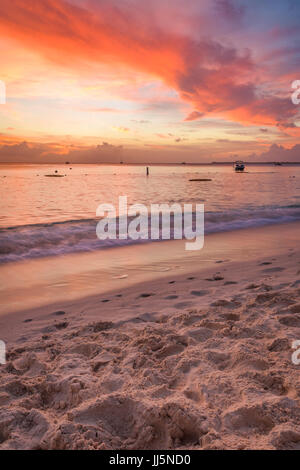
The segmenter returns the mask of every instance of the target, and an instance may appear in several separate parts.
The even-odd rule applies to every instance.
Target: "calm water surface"
[[[95,230],[97,222],[96,209],[100,203],[110,203],[118,206],[118,196],[125,194],[128,198],[128,204],[139,203],[149,206],[153,203],[205,203],[205,231],[212,232],[234,230],[239,228],[300,220],[300,166],[295,166],[249,165],[245,174],[236,174],[231,166],[216,165],[200,166],[150,166],[150,175],[147,179],[144,166],[111,165],[39,165],[17,164],[15,165],[0,165],[0,263],[38,257],[61,255],[66,253],[97,250],[111,245],[125,243],[127,241],[99,241],[96,237]],[[211,178],[209,182],[190,182],[191,178]],[[59,178],[45,177],[55,173],[64,176]]]

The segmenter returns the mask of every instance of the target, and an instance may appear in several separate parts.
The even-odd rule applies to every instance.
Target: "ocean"
[[[0,164],[0,263],[18,262],[27,259],[58,256],[79,252],[88,252],[135,243],[145,243],[145,240],[99,240],[96,235],[97,218],[96,211],[99,204],[108,203],[118,207],[118,196],[127,196],[129,204],[145,204],[148,208],[152,204],[205,204],[205,233],[211,233],[236,230],[243,228],[282,223],[300,220],[300,165],[277,166],[269,165],[248,165],[244,174],[236,174],[231,165],[204,165],[198,166],[180,165],[150,166],[150,176],[146,177],[146,167],[141,165],[46,165],[24,164]],[[209,179],[212,181],[189,181],[192,179]],[[62,177],[46,177],[55,174]]]

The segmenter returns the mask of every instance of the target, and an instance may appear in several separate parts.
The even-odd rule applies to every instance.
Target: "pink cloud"
[[[200,113],[199,111],[193,111],[183,120],[186,121],[193,121],[199,119],[204,116],[204,113]]]
[[[88,63],[105,64],[111,68],[122,65],[160,80],[176,91],[181,99],[193,106],[194,110],[185,120],[189,121],[207,114],[234,120],[246,124],[271,125],[293,130],[296,135],[300,133],[293,123],[299,112],[288,97],[283,97],[276,92],[276,82],[271,91],[264,88],[264,77],[263,64],[256,64],[250,51],[236,47],[222,44],[213,38],[209,38],[207,34],[196,38],[173,27],[168,28],[169,21],[157,22],[154,11],[148,5],[138,4],[139,8],[133,9],[130,5],[109,1],[85,2],[81,5],[93,5],[94,9],[73,4],[63,0],[44,0],[39,2],[32,0],[7,0],[4,7],[0,11],[0,25],[3,36],[11,37],[50,60],[61,67],[69,67],[80,71],[85,70]],[[238,22],[243,16],[243,8],[237,8],[231,0],[219,0],[214,3],[227,18]],[[167,12],[169,17],[173,10],[171,5]],[[174,2],[174,15],[179,2]],[[205,15],[198,24],[205,24]]]

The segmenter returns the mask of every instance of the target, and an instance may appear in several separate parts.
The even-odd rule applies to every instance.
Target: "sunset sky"
[[[0,161],[71,161],[90,162],[105,161],[202,162],[214,160],[231,160],[232,156],[260,160],[300,160],[300,107],[291,102],[291,83],[300,77],[300,2],[296,0],[251,1],[229,0],[2,0],[0,12],[0,46],[1,60],[0,79],[6,83],[6,104],[0,105]]]

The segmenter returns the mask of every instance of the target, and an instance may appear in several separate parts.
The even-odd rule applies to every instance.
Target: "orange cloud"
[[[299,111],[288,98],[264,92],[262,84],[250,80],[256,73],[256,66],[249,51],[239,52],[236,48],[223,45],[212,39],[207,38],[198,40],[174,30],[157,26],[151,15],[143,14],[143,5],[136,12],[132,7],[129,13],[123,5],[117,7],[107,1],[99,0],[91,10],[69,3],[64,0],[4,0],[5,6],[0,9],[0,27],[2,35],[13,38],[60,66],[84,70],[89,63],[107,64],[112,67],[120,64],[160,79],[166,84],[177,91],[182,100],[192,105],[195,110],[184,119],[190,121],[208,114],[225,117],[242,123],[262,125],[275,125],[299,135],[299,130],[293,123]],[[230,4],[224,1],[219,2],[219,7],[225,8],[229,16],[236,18],[242,13],[229,8]]]

